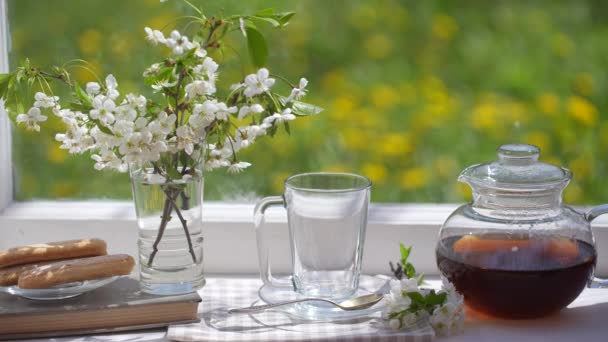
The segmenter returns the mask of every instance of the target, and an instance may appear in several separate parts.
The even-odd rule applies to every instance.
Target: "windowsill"
[[[0,250],[33,242],[92,237],[104,238],[108,243],[110,252],[121,252],[136,255],[137,228],[134,209],[131,201],[46,201],[14,202],[0,213]],[[398,243],[403,242],[414,247],[411,259],[419,271],[429,274],[437,274],[434,249],[439,229],[447,217],[459,205],[453,204],[384,204],[378,203],[370,206],[363,267],[363,272],[369,274],[386,273],[388,269],[388,260],[398,260]],[[251,274],[257,272],[257,253],[252,219],[253,205],[221,202],[205,202],[203,212],[203,219],[205,226],[205,266],[207,272],[224,274],[229,273]],[[280,209],[270,209],[267,214],[267,223],[277,233],[272,235],[273,268],[278,272],[288,272],[291,262],[285,211]],[[599,252],[597,270],[598,275],[608,275],[608,229],[608,215],[596,219],[593,225]]]

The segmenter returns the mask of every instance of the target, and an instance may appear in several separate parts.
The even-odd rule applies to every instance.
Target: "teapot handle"
[[[608,204],[604,204],[593,208],[586,213],[585,214],[585,219],[590,223],[599,216],[608,213]],[[589,287],[594,288],[608,288],[608,279],[604,279],[598,278],[594,276],[589,284]]]

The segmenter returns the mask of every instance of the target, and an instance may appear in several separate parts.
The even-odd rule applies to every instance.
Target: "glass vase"
[[[201,169],[192,167],[178,180],[169,180],[160,173],[157,165],[139,166],[130,165],[130,169],[133,197],[135,204],[138,227],[138,238],[140,287],[144,292],[162,295],[169,295],[193,292],[203,287],[205,283],[203,259],[202,210],[204,182]],[[181,175],[183,168],[175,169]]]

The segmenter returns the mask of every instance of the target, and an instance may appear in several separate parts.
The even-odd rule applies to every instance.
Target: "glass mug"
[[[304,297],[318,297],[336,300],[346,299],[353,296],[358,288],[366,227],[371,184],[368,178],[354,174],[320,172],[294,175],[286,179],[284,195],[264,198],[256,205],[254,213],[260,272],[261,278],[266,286],[274,288],[289,288]],[[271,233],[264,226],[264,213],[267,208],[281,205],[287,209],[293,267],[291,276],[287,278],[274,278],[271,271],[269,237]]]

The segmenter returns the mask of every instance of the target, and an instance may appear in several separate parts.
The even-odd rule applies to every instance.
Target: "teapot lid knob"
[[[498,154],[499,160],[503,163],[514,165],[527,165],[532,164],[538,161],[540,153],[540,150],[537,146],[525,144],[506,144],[499,147]]]

